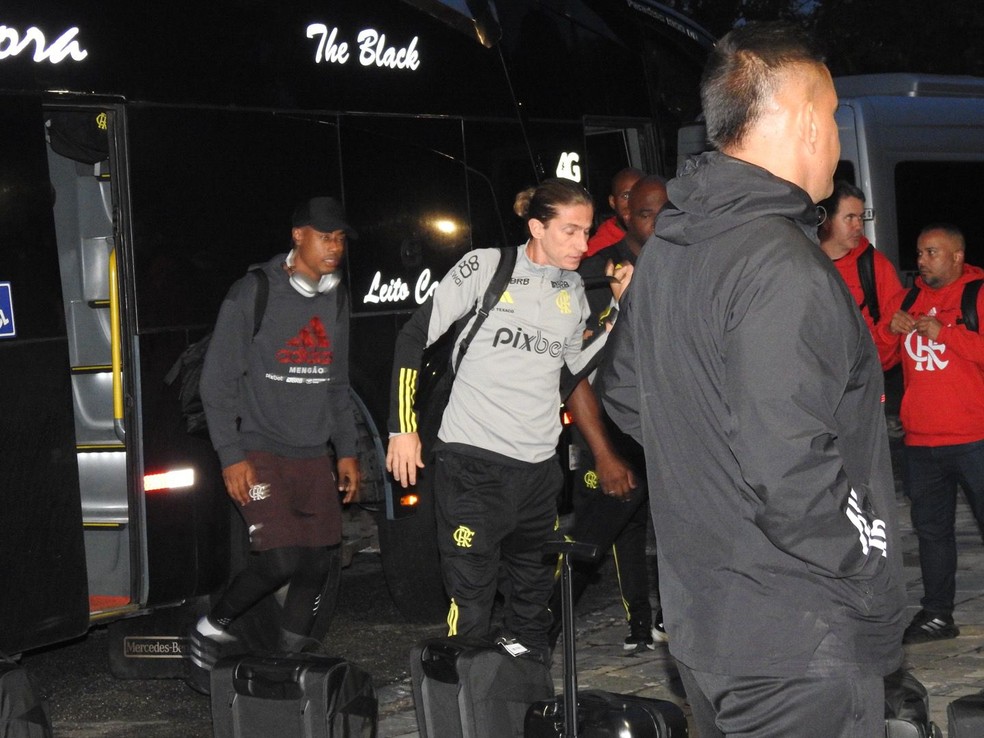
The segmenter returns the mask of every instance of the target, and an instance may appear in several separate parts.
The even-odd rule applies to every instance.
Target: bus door
[[[123,266],[114,232],[114,193],[109,132],[120,115],[110,107],[52,108],[46,112],[47,159],[54,202],[52,208],[70,365],[78,469],[87,570],[89,611],[94,619],[136,607],[140,599],[140,497],[129,493],[130,449],[136,447],[133,430],[125,411],[134,392],[125,369],[130,363],[128,310],[121,290]]]
[[[655,127],[651,121],[640,119],[594,119],[586,118],[584,122],[585,144],[588,160],[588,179],[593,184],[608,187],[612,175],[620,168],[630,166],[638,168],[649,173],[663,174],[657,146]]]
[[[0,624],[0,649],[11,654],[78,636],[88,629],[87,583],[80,499],[80,475],[76,453],[77,431],[73,401],[74,339],[66,324],[68,296],[63,300],[63,268],[60,264],[52,206],[57,196],[49,181],[45,142],[45,129],[40,98],[4,96],[0,111],[0,190],[4,203],[0,208],[0,391],[2,453],[0,457],[0,509],[4,527],[0,540]],[[76,282],[82,278],[77,263],[71,267]]]
[[[598,215],[608,210],[607,206],[612,177],[623,168],[634,167],[648,173],[663,174],[659,158],[655,128],[651,121],[639,119],[584,119],[584,148],[586,156],[584,183],[594,198]]]

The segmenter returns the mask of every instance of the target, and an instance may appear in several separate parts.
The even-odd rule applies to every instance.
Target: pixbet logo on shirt
[[[562,343],[558,341],[550,341],[542,336],[539,329],[535,335],[518,328],[514,331],[505,327],[497,330],[493,339],[493,348],[502,345],[517,349],[539,354],[548,354],[553,357],[559,357],[563,349]]]

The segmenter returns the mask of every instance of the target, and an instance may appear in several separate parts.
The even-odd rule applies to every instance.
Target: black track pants
[[[448,619],[449,635],[481,640],[490,634],[492,605],[498,585],[505,597],[504,628],[528,648],[546,650],[548,629],[551,621],[547,604],[553,584],[553,565],[543,556],[542,545],[555,536],[556,500],[562,484],[562,475],[557,458],[537,464],[506,465],[442,449],[436,456],[435,492],[438,539],[444,583],[451,600]]]

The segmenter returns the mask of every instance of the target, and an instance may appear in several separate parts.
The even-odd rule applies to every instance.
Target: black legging
[[[282,628],[298,635],[309,635],[320,605],[320,597],[327,578],[339,554],[339,545],[328,547],[286,547],[251,553],[246,568],[238,574],[212,610],[210,617],[214,622],[224,627],[263,598],[289,582],[289,588],[283,610]]]

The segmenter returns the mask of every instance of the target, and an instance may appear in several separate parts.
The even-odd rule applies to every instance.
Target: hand
[[[416,470],[423,467],[421,444],[418,433],[404,433],[389,438],[386,461],[386,469],[392,473],[395,480],[404,488],[416,485]]]
[[[622,458],[615,454],[603,455],[595,458],[595,470],[598,476],[601,490],[605,495],[619,498],[625,501],[631,498],[631,494],[637,485],[632,469]]]
[[[917,334],[932,341],[936,341],[943,324],[935,317],[927,315],[923,315],[916,320],[914,327]]]
[[[357,457],[342,457],[337,460],[337,466],[338,486],[339,492],[345,493],[341,503],[346,504],[358,501],[361,484],[361,473]]]
[[[893,315],[889,325],[889,329],[892,334],[899,335],[905,335],[911,332],[915,327],[915,321],[910,314],[904,311],[900,310]]]
[[[629,264],[614,264],[610,259],[606,265],[605,274],[613,279],[609,284],[616,302],[620,300],[631,280],[634,269],[633,265]]]
[[[223,468],[222,473],[227,492],[234,501],[243,506],[250,503],[249,490],[256,482],[256,473],[252,463],[246,459]]]

